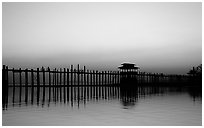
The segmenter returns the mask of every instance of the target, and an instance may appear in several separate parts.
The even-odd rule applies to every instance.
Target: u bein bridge
[[[16,69],[12,68],[12,69],[7,66],[3,65],[2,74],[2,82],[3,88],[11,86],[14,87],[51,87],[58,86],[56,87],[71,86],[110,86],[114,85],[121,86],[135,86],[145,84],[160,84],[175,83],[179,83],[188,82],[188,80],[189,76],[185,75],[167,75],[160,73],[150,73],[140,72],[139,67],[134,64],[128,63],[123,63],[122,66],[118,67],[120,71],[103,71],[87,70],[85,66],[84,66],[82,70],[78,64],[77,69],[75,69],[71,64],[71,68],[57,69],[56,68],[52,70],[48,67],[49,68],[43,68],[45,67],[34,69],[20,69],[22,68]]]

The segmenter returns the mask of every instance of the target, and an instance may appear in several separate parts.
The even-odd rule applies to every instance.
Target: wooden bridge
[[[65,86],[108,86],[112,85],[131,84],[147,84],[156,83],[183,82],[187,81],[188,77],[189,76],[183,75],[167,75],[160,73],[147,73],[136,70],[127,69],[127,72],[123,69],[119,71],[103,71],[87,70],[85,66],[81,69],[79,65],[77,65],[77,69],[76,70],[72,64],[70,67],[71,68],[57,69],[56,68],[52,70],[48,67],[49,68],[43,68],[45,67],[34,69],[24,69],[18,68],[20,69],[9,68],[8,66],[4,65],[3,64],[2,75],[2,81],[3,87],[13,86],[12,87],[28,86],[32,87],[36,86],[40,86],[49,87],[56,86],[60,87]]]

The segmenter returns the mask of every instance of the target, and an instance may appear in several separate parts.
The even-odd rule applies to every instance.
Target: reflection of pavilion
[[[121,65],[123,66],[117,67],[120,69],[121,79],[120,77],[121,84],[131,84],[136,82],[137,80],[137,75],[139,71],[139,67],[132,63],[122,63]]]

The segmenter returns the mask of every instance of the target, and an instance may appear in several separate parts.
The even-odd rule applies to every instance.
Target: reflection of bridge
[[[87,102],[93,101],[108,100],[117,99],[121,101],[121,104],[125,107],[123,108],[128,108],[137,104],[138,100],[143,99],[146,97],[154,95],[162,95],[169,92],[188,92],[191,97],[196,98],[202,97],[202,90],[199,88],[190,88],[174,87],[152,86],[143,86],[145,87],[140,86],[132,87],[128,88],[123,86],[119,87],[120,86],[73,86],[69,87],[50,87],[52,88],[46,87],[42,87],[40,88],[40,92],[37,92],[37,87],[9,87],[7,93],[4,94],[7,94],[3,97],[2,104],[3,110],[6,110],[9,106],[18,107],[25,105],[23,104],[30,105],[38,105],[43,106],[45,105],[49,107],[50,104],[54,103],[58,103],[60,102],[66,104],[71,107],[79,107],[83,106],[87,104]]]

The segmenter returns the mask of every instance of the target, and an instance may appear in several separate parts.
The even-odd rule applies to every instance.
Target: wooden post
[[[79,80],[80,73],[80,69],[78,68],[80,68],[78,63],[77,68],[77,82],[79,87],[80,83],[80,78]]]
[[[73,76],[74,80],[73,81],[73,85],[76,85],[76,69],[73,69]]]
[[[73,65],[71,65],[71,87],[73,84]]]
[[[34,78],[33,69],[31,69],[31,88],[32,86],[31,91],[31,103],[33,103],[34,95]]]
[[[39,103],[40,89],[40,81],[39,68],[37,68],[37,103]]]
[[[98,79],[99,83],[99,87],[101,83],[100,84],[101,80],[101,73],[99,71],[98,73],[99,79],[98,77],[99,81]]]
[[[111,71],[108,72],[109,77],[109,81],[108,79],[109,82],[109,86],[111,83]]]
[[[19,101],[21,104],[21,98],[22,88],[22,84],[21,71],[22,73],[21,68],[19,68],[19,76],[20,88],[19,97]]]
[[[84,74],[84,86],[86,86],[86,67],[84,65],[84,70],[83,68]]]
[[[15,69],[13,67],[13,86],[15,89]]]
[[[64,83],[64,89],[63,92],[64,90],[63,94],[64,98],[64,103],[66,103],[66,93],[65,89],[66,81],[66,69],[64,67],[64,81],[63,79]]]
[[[4,91],[5,88],[3,87],[6,87],[6,67],[7,66],[3,65],[2,74],[2,85],[3,83],[2,90],[3,94],[5,90]]]
[[[115,82],[115,71],[113,71],[112,74],[112,83],[114,86]],[[112,87],[112,89],[113,89],[113,88]]]
[[[102,83],[100,84],[104,85],[104,72],[102,70],[102,81],[101,79]]]
[[[59,72],[60,71],[56,70],[56,84],[58,88],[59,82],[59,75],[58,77]]]
[[[47,72],[48,70],[48,75],[49,85],[49,89],[51,86],[51,76],[50,69],[48,66]]]
[[[96,85],[98,85],[98,71],[96,69]]]
[[[56,97],[58,101],[59,93],[59,91],[58,93],[59,89],[58,86],[59,88],[59,78],[58,74],[59,76],[59,72],[60,71],[56,70],[56,84],[57,82],[56,87],[56,96],[58,97]]]
[[[69,101],[69,69],[67,67],[67,101]]]
[[[121,75],[119,70],[118,72],[118,84],[120,84],[120,80],[121,76],[120,78]]]
[[[83,70],[79,73],[81,74],[80,77],[81,78],[80,80],[81,82],[80,81],[81,85],[84,85],[84,76],[83,78],[84,75]]]
[[[66,84],[66,69],[64,67],[64,78],[63,83],[64,81],[64,88]]]
[[[89,77],[90,73],[89,75],[89,70],[87,70],[87,85],[90,85],[89,81]]]
[[[2,104],[4,106],[2,106],[4,110],[6,103],[7,92],[6,79],[6,67],[7,66],[3,65],[2,74]]]
[[[113,70],[112,75],[112,83],[114,86],[115,82],[115,72]]]
[[[95,71],[93,69],[93,85],[95,86],[96,85],[95,80]]]
[[[53,89],[52,93],[53,91],[53,99],[55,96],[55,70],[54,68],[52,72],[53,82],[53,86],[52,91]]]
[[[107,83],[107,74],[106,70],[104,74],[105,76],[105,81],[104,82],[106,86]]]
[[[27,104],[28,96],[28,69],[25,69],[25,101]]]
[[[53,77],[52,81],[54,82],[52,84],[54,87],[55,83],[55,79],[54,75],[55,77],[54,73],[55,74],[53,69],[52,74],[52,79]]]
[[[108,71],[108,83],[110,86],[111,82],[111,71]]]
[[[62,71],[60,67],[60,85],[59,83],[60,87],[62,83]]]
[[[8,66],[6,66],[6,84],[8,88],[9,86],[9,75],[8,70]]]
[[[64,88],[63,92],[64,100],[64,104],[66,101],[66,93],[65,89],[66,81],[66,69],[64,67],[64,81],[63,79],[64,83]]]
[[[90,85],[92,85],[92,75],[93,75],[92,71],[90,71]],[[89,90],[88,88],[87,92]]]
[[[42,67],[43,79],[43,103],[45,99],[45,71],[44,67]]]
[[[14,71],[15,73],[14,67],[12,72],[13,74],[13,104],[15,101],[15,75]]]
[[[44,67],[42,67],[43,77],[43,87],[45,87],[45,71]]]
[[[5,72],[6,78],[5,77],[6,81],[6,91],[7,89],[6,93],[7,91],[6,99],[6,103],[8,103],[8,98],[9,84],[9,79],[8,66],[6,66],[6,68]]]
[[[69,69],[67,67],[67,86],[69,86]]]

